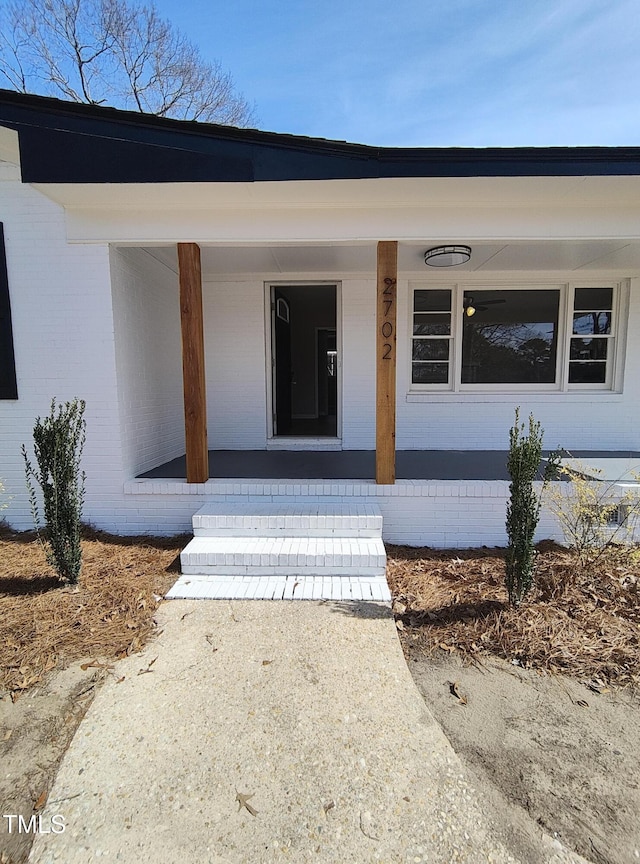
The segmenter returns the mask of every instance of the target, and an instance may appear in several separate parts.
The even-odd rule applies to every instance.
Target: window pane
[[[472,305],[476,310],[472,318],[465,315],[463,324],[462,383],[555,383],[560,291],[556,290],[504,290],[464,292],[465,307]]]
[[[413,341],[413,360],[448,360],[449,356],[449,340],[441,340],[417,339]]]
[[[587,311],[594,310],[612,310],[613,288],[576,288],[575,295],[574,309]]]
[[[451,290],[416,290],[414,293],[414,312],[443,312],[451,310]]]
[[[607,339],[571,339],[570,360],[579,360],[583,361],[596,360],[606,360],[607,356]]]
[[[573,328],[573,333],[578,334],[607,334],[611,333],[611,311],[601,311],[599,312],[584,312],[574,313]]]
[[[444,384],[448,383],[448,375],[449,363],[413,363],[412,365],[412,383],[435,384]]]
[[[418,313],[414,315],[413,335],[450,335],[450,314],[440,314]]]
[[[590,384],[605,383],[606,379],[606,362],[569,362],[569,383],[585,383]]]

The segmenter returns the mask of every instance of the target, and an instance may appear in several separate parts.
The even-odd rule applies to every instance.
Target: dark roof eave
[[[422,177],[608,176],[640,174],[640,147],[464,148],[386,148],[189,121],[184,121],[0,90],[0,124],[19,131],[22,173],[24,182],[55,183],[233,182]]]

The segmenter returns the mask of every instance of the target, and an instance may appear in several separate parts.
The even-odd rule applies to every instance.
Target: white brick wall
[[[15,401],[0,401],[0,476],[12,500],[2,515],[17,527],[26,528],[32,525],[26,496],[21,444],[31,445],[34,419],[48,412],[51,397],[63,402],[76,396],[87,400],[87,444],[85,450],[84,467],[91,480],[88,485],[86,508],[88,514],[122,496],[122,469],[112,325],[108,249],[103,245],[73,247],[66,244],[64,211],[34,190],[17,182],[5,165],[0,184],[0,219],[4,224],[19,398]]]
[[[375,427],[376,386],[375,382],[376,296],[376,284],[374,275],[369,279],[347,279],[342,282],[342,327],[343,361],[342,375],[343,389],[343,448],[348,449],[375,449]]]
[[[209,283],[203,284],[203,299],[207,392],[208,437],[210,449],[264,449],[266,445],[267,414],[266,403],[265,306],[264,284],[260,279]]]
[[[111,271],[117,378],[123,448],[123,467],[127,477],[135,476],[185,453],[179,289],[176,275],[143,249],[133,248],[111,249]]]
[[[206,502],[226,502],[232,504],[260,504],[270,502],[281,504],[300,504],[375,503],[383,515],[383,539],[387,542],[410,545],[427,545],[436,548],[463,548],[471,546],[504,546],[506,542],[505,522],[509,483],[505,481],[443,481],[436,483],[421,481],[400,481],[393,486],[378,486],[372,481],[342,481],[288,482],[211,480],[204,484],[190,486],[179,481],[134,480],[125,484],[125,489],[140,514],[138,520],[131,514],[128,533],[135,533],[147,525],[149,530],[167,534],[172,524],[176,530],[191,531],[191,516]],[[563,539],[556,520],[548,510],[543,509],[536,539]],[[154,502],[150,507],[145,504],[148,498]]]

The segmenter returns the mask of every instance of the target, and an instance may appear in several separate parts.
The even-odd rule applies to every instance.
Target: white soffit
[[[160,208],[187,208],[206,211],[225,206],[258,208],[263,207],[363,207],[370,206],[435,207],[473,204],[486,207],[600,206],[606,203],[619,207],[636,207],[640,201],[640,177],[614,177],[539,177],[391,178],[352,180],[292,181],[251,183],[79,184],[32,184],[45,196],[68,208],[156,210]]]
[[[611,266],[616,268],[630,265],[636,268],[640,266],[640,244],[636,241],[633,245],[628,241],[594,241],[580,241],[525,243],[509,243],[489,259],[472,269],[486,269],[503,271],[536,269],[557,270],[573,270]],[[619,256],[627,248],[625,258],[626,265]]]
[[[640,241],[551,242],[487,244],[473,244],[471,259],[467,264],[439,271],[424,266],[424,250],[435,244],[428,241],[418,244],[399,243],[398,265],[400,272],[423,273],[426,278],[454,281],[462,273],[537,271],[559,272],[618,271],[629,277],[640,273]],[[341,244],[230,246],[209,246],[201,244],[202,273],[205,280],[221,274],[253,274],[322,273],[339,278],[341,274],[374,272],[376,264],[376,244],[367,243],[359,245]],[[178,268],[175,246],[145,246],[147,252],[175,272]]]

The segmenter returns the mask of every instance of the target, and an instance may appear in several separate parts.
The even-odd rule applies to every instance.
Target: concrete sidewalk
[[[252,864],[278,862],[450,864],[454,862],[512,862],[516,860],[500,843],[459,761],[415,687],[405,663],[388,606],[371,603],[228,601],[184,601],[165,602],[160,610],[161,635],[143,653],[120,662],[95,699],[66,754],[43,815],[45,825],[54,814],[64,817],[65,832],[38,835],[30,859],[38,864],[113,861],[135,864]],[[583,860],[542,838],[539,861],[558,864]]]

